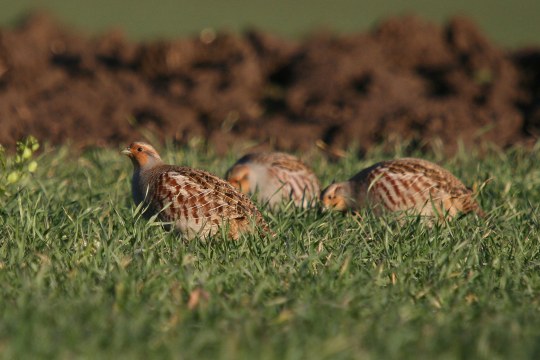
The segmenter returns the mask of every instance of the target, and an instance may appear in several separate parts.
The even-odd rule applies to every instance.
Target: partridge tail
[[[277,236],[275,232],[271,229],[269,225],[264,219],[261,214],[258,214],[257,219],[257,224],[259,228],[259,235],[264,237],[271,236],[269,237],[274,238]]]
[[[476,207],[472,210],[481,218],[486,218],[486,214],[482,209],[478,203],[476,203]]]

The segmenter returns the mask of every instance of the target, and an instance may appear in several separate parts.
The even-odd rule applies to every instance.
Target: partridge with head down
[[[320,190],[319,180],[310,168],[298,158],[292,155],[278,152],[248,154],[240,159],[227,171],[226,178],[231,184],[246,194],[257,194],[259,200],[266,202],[272,207],[284,201],[292,200],[296,206],[306,207],[313,203],[318,197]]]
[[[321,201],[325,207],[344,211],[349,209],[356,210],[369,206],[375,209],[376,213],[380,213],[384,210],[389,211],[403,211],[410,210],[420,215],[452,218],[459,213],[476,212],[480,217],[485,215],[470,190],[458,179],[449,172],[436,164],[421,159],[409,158],[402,158],[378,163],[363,170],[347,181],[332,184],[321,192]]]
[[[147,218],[157,213],[160,220],[170,223],[179,231],[190,239],[196,236],[206,237],[216,234],[221,227],[226,226],[230,237],[236,239],[241,233],[251,232],[258,226],[266,232],[270,232],[269,227],[256,207],[245,195],[239,192],[227,182],[205,171],[191,168],[164,164],[158,153],[151,145],[141,142],[135,142],[121,152],[130,158],[134,167],[134,171],[132,179],[132,192],[134,201],[138,205],[142,202],[146,210],[144,214]]]

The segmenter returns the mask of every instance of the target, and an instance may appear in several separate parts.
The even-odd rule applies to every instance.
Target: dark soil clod
[[[45,15],[33,15],[15,29],[0,29],[0,143],[12,149],[17,140],[31,134],[43,141],[59,144],[67,140],[80,145],[116,145],[140,138],[150,130],[158,137],[186,141],[193,136],[203,136],[222,151],[239,139],[251,139],[287,150],[312,148],[319,139],[335,149],[357,142],[363,149],[394,135],[427,143],[438,137],[450,151],[460,140],[467,146],[485,140],[504,146],[537,139],[540,132],[540,49],[528,49],[508,53],[489,42],[468,19],[458,17],[441,27],[415,17],[389,18],[369,33],[345,35],[317,33],[300,42],[286,41],[258,31],[251,31],[242,36],[222,33],[204,39],[198,37],[141,44],[132,43],[116,32],[91,39],[61,26]]]

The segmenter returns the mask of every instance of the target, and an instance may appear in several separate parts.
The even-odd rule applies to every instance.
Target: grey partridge
[[[206,237],[214,235],[225,225],[228,230],[228,234],[232,239],[237,239],[241,233],[254,231],[257,227],[265,232],[271,232],[260,212],[248,197],[238,191],[227,182],[208,172],[188,167],[169,165],[164,163],[157,152],[151,145],[141,142],[134,142],[121,152],[132,160],[134,170],[132,180],[132,194],[136,205],[142,203],[147,210],[143,213],[147,218],[157,214],[160,220],[171,224],[190,240],[196,236]]]
[[[271,152],[269,153],[253,153],[245,155],[240,159],[227,171],[226,178],[232,185],[247,194],[257,194],[258,199],[272,207],[284,201],[292,200],[295,205],[301,207],[307,207],[317,200],[320,192],[320,186],[317,177],[307,165],[295,156],[279,152]]]
[[[421,159],[411,158],[403,158],[394,160],[379,162],[361,171],[347,181],[338,183],[333,183],[322,191],[321,198],[324,207],[340,210],[357,210],[370,206],[379,214],[383,211],[405,211],[409,210],[417,214],[442,218],[451,218],[460,213],[474,212],[480,216],[484,216],[484,213],[475,199],[473,192],[466,187],[462,182],[449,172],[436,164]]]

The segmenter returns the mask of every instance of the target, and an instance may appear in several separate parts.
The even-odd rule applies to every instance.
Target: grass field
[[[390,0],[294,0],[275,0],[271,1],[249,0],[218,1],[214,0],[161,0],[157,5],[155,1],[143,0],[46,0],[18,0],[4,2],[0,7],[0,25],[14,24],[22,15],[33,9],[46,9],[68,24],[93,33],[102,32],[111,28],[121,28],[133,39],[145,39],[159,37],[176,37],[196,34],[205,28],[228,29],[239,31],[252,26],[287,37],[299,37],[320,26],[342,32],[365,31],[386,17],[413,13],[440,23],[457,14],[465,14],[475,20],[483,31],[498,44],[514,47],[539,44],[540,24],[538,17],[540,2],[536,0],[497,1],[489,0],[465,0],[443,1],[421,0],[400,1]]]
[[[491,179],[480,193],[480,201],[489,216],[485,219],[468,216],[429,228],[413,217],[401,225],[391,218],[376,218],[365,212],[361,217],[286,208],[265,215],[278,236],[271,240],[248,235],[233,243],[219,236],[209,241],[182,242],[177,236],[137,216],[130,197],[131,164],[114,150],[93,150],[78,157],[70,154],[69,148],[47,149],[37,158],[38,168],[29,179],[11,186],[12,195],[0,197],[0,352],[4,358],[146,358],[150,356],[180,358],[266,359],[431,358],[540,358],[540,145],[531,151],[519,148],[502,151],[490,148],[482,153],[461,151],[454,157],[447,158],[435,152],[422,156],[445,166],[472,187]],[[375,150],[359,161],[351,150],[345,160],[331,164],[319,154],[307,155],[325,185],[334,178],[343,179],[372,162],[389,157],[421,154],[400,146],[390,151]],[[183,149],[169,146],[161,151],[167,161],[208,169],[221,175],[235,158],[232,154],[221,160],[203,146],[194,144]]]

